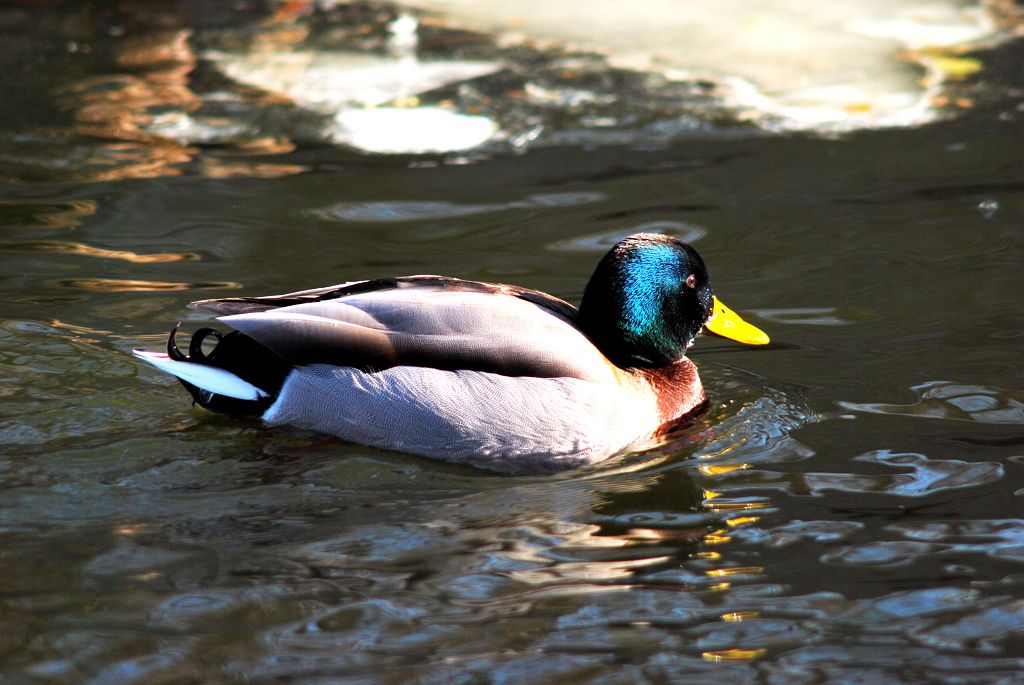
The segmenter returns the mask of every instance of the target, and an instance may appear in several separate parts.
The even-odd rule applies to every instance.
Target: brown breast
[[[668,366],[655,369],[646,369],[638,370],[650,385],[656,396],[660,427],[658,434],[677,426],[680,422],[688,422],[705,408],[707,401],[696,366],[686,357]]]

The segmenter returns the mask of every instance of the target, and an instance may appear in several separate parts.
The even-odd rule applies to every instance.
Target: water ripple
[[[1024,563],[1024,519],[995,519],[988,520],[926,521],[908,521],[885,526],[884,531],[902,538],[897,540],[876,540],[863,544],[842,547],[825,554],[821,559],[826,562],[851,565],[901,566],[916,562],[928,556],[937,556],[961,559],[968,555],[978,555],[1015,563]]]
[[[790,324],[824,326],[841,326],[869,322],[879,318],[876,314],[865,309],[845,307],[804,307],[802,308],[753,309],[751,312],[768,321],[781,324]]]
[[[916,402],[904,405],[899,404],[839,402],[840,406],[849,410],[869,413],[969,421],[997,424],[1024,424],[1024,395],[1018,392],[994,387],[958,383],[940,380],[923,383],[909,389],[919,397]]]
[[[747,527],[735,532],[732,537],[748,543],[765,545],[772,547],[784,547],[797,543],[809,541],[820,544],[829,544],[845,541],[865,528],[863,523],[852,521],[810,521],[794,520],[782,525],[766,529],[754,527]]]
[[[949,612],[953,616],[944,616],[943,620],[931,622],[924,626],[910,631],[911,638],[921,644],[943,650],[948,650],[995,654],[1002,653],[1001,642],[1007,638],[1020,633],[1024,628],[1024,601],[1016,601],[1007,604],[986,607],[979,611],[975,606],[967,611]]]
[[[903,473],[869,474],[819,472],[794,473],[764,470],[743,470],[722,474],[715,482],[716,489],[723,492],[733,492],[751,487],[780,489],[795,494],[815,496],[823,496],[829,492],[872,493],[912,497],[920,497],[947,490],[979,486],[997,481],[1004,476],[1004,466],[996,462],[970,462],[953,459],[932,459],[923,454],[911,453],[895,453],[889,450],[878,450],[856,456],[853,460],[907,471]]]
[[[975,553],[1009,561],[1024,562],[1024,521],[1017,519],[993,519],[989,520],[964,520],[945,522],[908,522],[889,526],[885,529],[909,539],[944,545],[946,550],[955,553]]]
[[[399,570],[420,560],[425,554],[458,553],[464,545],[442,529],[427,526],[378,524],[362,527],[356,531],[305,545],[297,553],[309,564],[321,570],[332,568],[372,568],[378,570]]]
[[[192,282],[175,282],[129,279],[93,278],[70,278],[53,281],[52,285],[57,287],[91,291],[110,292],[184,291],[207,289],[239,289],[243,287],[241,283],[230,281]]]
[[[89,199],[75,200],[1,199],[0,204],[0,221],[6,228],[11,229],[18,227],[47,228],[56,229],[80,227],[83,218],[95,215],[98,207],[97,201]]]
[[[69,254],[117,260],[140,264],[157,263],[164,263],[196,260],[200,259],[199,254],[192,252],[168,252],[141,254],[129,251],[115,250],[100,248],[77,242],[52,240],[40,240],[36,241],[0,241],[0,249],[15,252],[33,252]]]
[[[311,214],[319,218],[334,221],[369,223],[399,223],[454,218],[478,214],[524,209],[538,209],[588,204],[604,199],[604,194],[597,192],[567,192],[561,193],[531,195],[524,200],[496,203],[465,204],[441,201],[407,201],[341,202],[322,209],[311,210]]]
[[[603,253],[628,236],[637,233],[656,233],[670,235],[690,244],[707,235],[708,229],[698,225],[679,221],[663,220],[642,223],[610,231],[589,234],[569,239],[556,241],[550,244],[549,248],[553,250],[580,252],[598,252]]]
[[[697,425],[701,429],[690,439],[701,447],[693,453],[697,464],[720,468],[725,467],[747,468],[754,464],[787,462],[807,459],[814,455],[814,451],[790,435],[798,428],[821,420],[821,416],[812,411],[799,395],[768,387],[751,390],[752,379],[743,378],[741,373],[702,362],[701,372],[707,386],[715,393],[712,400],[716,397],[729,398],[718,405],[713,405]]]
[[[821,560],[826,563],[832,563],[856,566],[880,566],[891,567],[908,565],[927,555],[947,550],[947,546],[941,545],[907,541],[878,541],[860,545],[843,547],[822,555]]]

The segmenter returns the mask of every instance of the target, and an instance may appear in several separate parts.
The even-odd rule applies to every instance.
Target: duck
[[[597,463],[632,450],[695,418],[709,403],[696,366],[686,354],[702,329],[751,346],[769,343],[768,336],[724,305],[713,293],[705,263],[693,247],[670,235],[634,234],[619,241],[600,259],[577,307],[550,294],[517,286],[430,275],[377,278],[278,295],[211,299],[190,303],[232,330],[204,327],[193,332],[186,353],[176,343],[177,326],[171,331],[165,351],[133,350],[137,358],[179,379],[199,406],[215,412],[255,417],[272,426],[287,425],[337,437],[352,443],[510,473],[548,473]]]

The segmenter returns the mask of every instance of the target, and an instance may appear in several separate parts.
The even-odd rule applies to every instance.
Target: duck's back
[[[575,307],[548,295],[526,289],[434,276],[421,276],[354,283],[266,298],[234,298],[196,302],[194,307],[222,315],[218,318],[252,338],[292,365],[327,363],[377,371],[401,365],[456,370],[488,371],[510,376],[569,377],[604,382],[613,371],[605,358],[575,325]]]

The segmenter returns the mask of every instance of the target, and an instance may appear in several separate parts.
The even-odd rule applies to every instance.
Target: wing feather
[[[219,315],[227,315],[269,310],[286,306],[344,298],[353,295],[392,290],[423,289],[434,291],[475,292],[506,295],[523,299],[550,310],[571,321],[575,321],[578,312],[576,307],[547,293],[511,285],[496,284],[432,275],[411,276],[347,282],[341,284],[270,296],[249,296],[203,300],[190,303],[189,307]]]
[[[575,308],[556,298],[520,288],[429,276],[359,282],[265,298],[235,298],[198,302],[196,307],[219,314],[218,318],[253,338],[289,362],[302,365],[325,363],[377,370],[400,366],[420,366],[452,370],[463,369],[493,372],[511,376],[572,377],[593,380],[606,379],[611,372],[604,357],[575,326]]]

